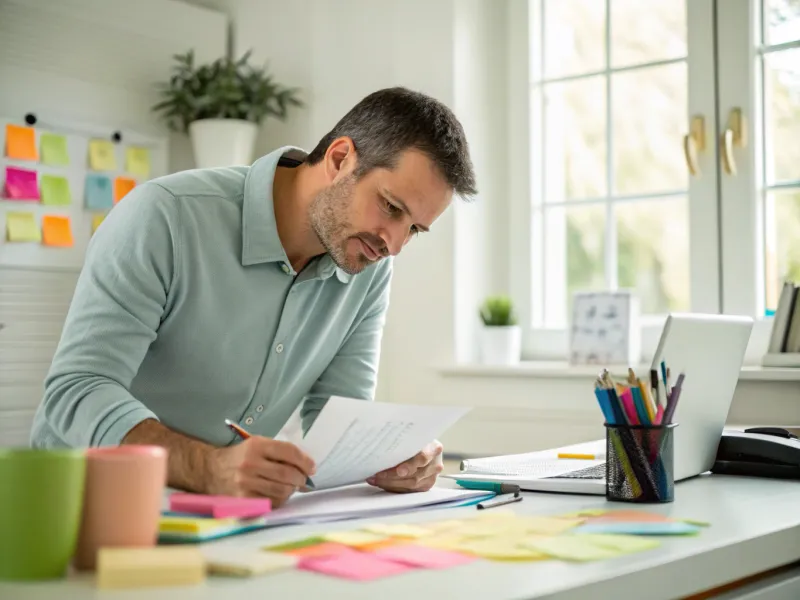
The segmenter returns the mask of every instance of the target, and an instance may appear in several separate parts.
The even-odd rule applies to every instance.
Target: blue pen
[[[638,387],[633,386],[630,388],[631,392],[638,417],[641,424],[647,425],[651,424],[649,416],[645,406],[641,391]]]

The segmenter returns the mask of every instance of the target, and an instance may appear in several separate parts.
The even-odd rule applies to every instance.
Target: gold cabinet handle
[[[737,168],[733,151],[734,147],[744,147],[746,144],[746,129],[744,116],[739,108],[732,108],[729,114],[728,124],[721,137],[720,144],[720,152],[722,160],[723,168],[727,174],[735,176],[737,173]]]
[[[701,116],[696,116],[691,119],[690,132],[683,137],[683,148],[688,170],[692,176],[700,176],[700,171],[697,153],[705,151],[705,135],[704,118]]]

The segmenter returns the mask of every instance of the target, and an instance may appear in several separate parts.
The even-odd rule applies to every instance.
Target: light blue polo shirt
[[[150,417],[173,429],[216,445],[227,445],[236,438],[223,421],[229,418],[253,433],[273,437],[302,401],[307,426],[331,394],[371,401],[375,392],[382,331],[388,306],[392,263],[385,258],[352,277],[339,269],[327,254],[316,257],[299,273],[293,271],[277,233],[272,193],[276,165],[304,159],[302,150],[287,146],[257,160],[252,166],[193,170],[173,174],[139,185],[115,206],[92,238],[33,425],[30,442],[37,447],[82,447],[118,444],[133,426]]]

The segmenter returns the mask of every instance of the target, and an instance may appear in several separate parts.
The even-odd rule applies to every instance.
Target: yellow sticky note
[[[571,561],[587,561],[608,559],[619,555],[623,552],[612,548],[599,546],[594,544],[583,535],[563,535],[561,536],[531,536],[520,541],[521,545],[534,551],[559,559]]]
[[[43,204],[48,205],[67,205],[71,204],[71,194],[68,180],[64,177],[55,175],[43,174],[41,178],[41,199]]]
[[[89,142],[89,153],[90,165],[92,169],[100,171],[112,171],[117,169],[115,150],[114,144],[107,140],[94,139]]]
[[[66,137],[62,135],[47,133],[42,133],[40,137],[40,142],[42,161],[45,164],[57,166],[65,166],[69,164],[69,158]]]
[[[458,551],[465,542],[471,541],[471,538],[467,538],[457,533],[445,531],[443,532],[424,537],[414,540],[415,544],[427,547],[445,550]]]
[[[114,203],[116,204],[136,186],[136,182],[134,179],[123,177],[116,177],[114,184]]]
[[[97,555],[97,586],[102,589],[148,587],[146,586],[175,586],[197,584],[205,581],[206,567],[204,557],[198,548],[177,546],[157,546],[132,548],[112,547],[100,548]]]
[[[452,531],[464,524],[464,521],[454,520],[445,520],[443,521],[432,521],[423,523],[424,528],[430,532],[437,533],[448,531]]]
[[[6,124],[6,156],[10,158],[25,160],[38,160],[38,153],[36,145],[35,130],[30,127]]]
[[[128,147],[126,150],[126,172],[143,177],[148,177],[150,172],[150,154],[148,148],[136,147]]]
[[[543,560],[548,558],[547,555],[537,550],[518,543],[518,541],[513,539],[501,538],[493,538],[470,540],[463,543],[457,549],[484,558],[496,560]]]
[[[578,519],[554,518],[534,516],[520,517],[517,523],[518,527],[528,533],[544,535],[555,535],[566,531],[573,528],[582,523],[585,519]]]
[[[59,247],[69,247],[73,246],[73,238],[71,228],[70,218],[66,216],[46,215],[42,219],[43,239],[44,245]]]
[[[244,577],[280,571],[295,567],[299,561],[299,558],[291,555],[260,550],[230,548],[210,547],[200,549],[206,562],[208,573]]]
[[[574,536],[593,545],[617,551],[621,553],[631,553],[649,550],[657,547],[661,544],[658,540],[644,536],[632,535],[606,534],[583,534]]]
[[[326,534],[322,536],[326,541],[354,547],[369,545],[386,540],[386,536],[364,531],[334,531]]]
[[[101,214],[96,214],[98,215],[93,215],[91,225],[91,233],[94,234],[105,218],[105,215]]]
[[[472,522],[467,522],[456,530],[461,535],[467,537],[482,537],[497,536],[513,534],[520,531],[520,524],[514,519],[473,519]]]
[[[557,518],[569,518],[590,517],[602,515],[609,511],[606,509],[583,509],[575,512],[562,514],[557,516]]]
[[[27,212],[6,212],[6,219],[7,240],[10,242],[41,242],[41,232],[33,213]]]
[[[432,534],[429,530],[419,526],[408,524],[387,524],[376,523],[363,527],[363,530],[375,534],[392,537],[407,538],[414,539],[423,537]]]

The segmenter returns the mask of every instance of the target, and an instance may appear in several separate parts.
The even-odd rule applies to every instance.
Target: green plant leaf
[[[268,66],[255,66],[249,63],[253,50],[247,51],[237,59],[221,58],[207,64],[196,65],[194,52],[190,50],[185,53],[174,55],[171,73],[167,81],[154,84],[158,94],[158,102],[151,107],[152,111],[159,114],[171,130],[187,133],[190,124],[195,120],[207,118],[226,118],[247,120],[259,124],[268,116],[284,120],[288,114],[288,107],[303,107],[299,89],[281,86],[268,71]]]
[[[516,325],[517,321],[514,311],[513,303],[509,296],[501,295],[496,295],[487,297],[479,310],[480,317],[486,326],[505,326]]]

